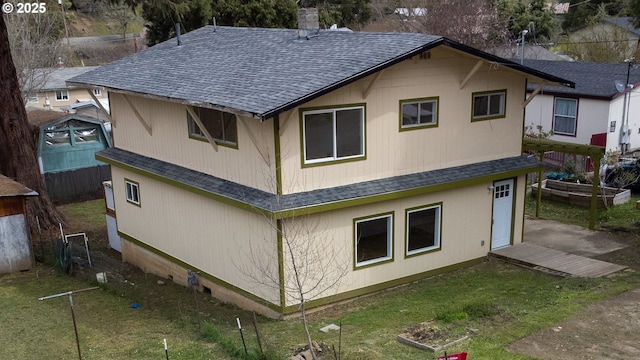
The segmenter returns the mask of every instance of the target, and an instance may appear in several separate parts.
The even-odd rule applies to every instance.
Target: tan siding
[[[86,89],[68,89],[69,100],[62,100],[60,101],[56,100],[55,91],[37,92],[38,102],[24,104],[28,107],[34,107],[40,109],[62,111],[60,108],[64,106],[69,106],[81,101],[87,101],[92,99]],[[107,98],[107,91],[103,90],[100,96],[96,98]],[[48,98],[50,106],[45,106],[45,100]]]
[[[252,271],[253,262],[251,258],[252,252],[277,258],[275,230],[261,216],[220,203],[163,183],[125,171],[116,167],[112,167],[114,197],[118,216],[118,230],[145,243],[163,253],[168,254],[213,276],[275,303],[279,300],[277,288],[256,284],[243,271]],[[136,206],[125,201],[124,178],[138,182],[141,206]],[[277,279],[277,267],[271,275]]]
[[[356,82],[306,104],[300,108],[360,103],[366,102],[366,160],[302,168],[301,161],[300,117],[291,117],[291,124],[286,124],[282,138],[283,160],[283,193],[289,193],[336,186],[350,183],[459,165],[519,155],[521,150],[521,138],[523,122],[524,77],[499,65],[485,63],[462,90],[458,86],[478,60],[468,57],[461,57],[457,52],[450,50],[433,50],[431,59],[419,60],[410,59],[386,69],[374,85],[366,101],[362,96],[363,91],[369,84],[373,76]],[[399,132],[399,100],[404,99],[428,97],[439,96],[439,124],[437,128],[431,128]],[[471,123],[472,92],[507,89],[506,118]]]
[[[275,189],[275,168],[273,138],[273,121],[269,120],[262,123],[254,119],[244,119],[257,140],[258,146],[251,141],[246,128],[238,122],[238,149],[218,145],[217,153],[208,142],[189,139],[186,111],[183,105],[131,96],[129,98],[143,118],[151,125],[153,135],[149,134],[130,108],[118,93],[110,95],[112,114],[116,121],[113,130],[116,147],[123,149],[233,181],[268,191]],[[263,154],[258,151],[259,147]]]
[[[326,251],[336,250],[337,254],[333,259],[334,264],[348,264],[349,268],[347,276],[342,279],[339,286],[326,293],[322,297],[353,290],[364,288],[387,281],[391,281],[458,263],[483,257],[490,251],[492,194],[488,189],[492,182],[476,186],[381,203],[333,211],[312,216],[310,222],[317,225],[320,230],[316,237],[324,242]],[[353,270],[354,243],[353,234],[353,219],[394,211],[394,227],[393,262]],[[405,209],[442,202],[442,219],[441,250],[411,257],[405,259]],[[524,199],[524,177],[519,177],[517,187],[516,214],[522,214]],[[513,237],[515,243],[521,242],[522,232],[522,215],[516,215]],[[295,301],[288,300],[287,305],[294,305]]]

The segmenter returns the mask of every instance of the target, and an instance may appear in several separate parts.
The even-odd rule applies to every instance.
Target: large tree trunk
[[[42,177],[39,171],[36,154],[34,140],[31,134],[29,125],[18,82],[16,71],[12,60],[7,30],[4,17],[0,14],[0,173],[38,192],[40,196],[32,197],[27,202],[27,216],[30,229],[34,234],[37,227],[36,217],[38,217],[40,226],[45,229],[52,228],[61,222],[61,217],[50,200]]]

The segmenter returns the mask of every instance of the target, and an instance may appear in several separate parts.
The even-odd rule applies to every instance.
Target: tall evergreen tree
[[[0,101],[0,173],[19,182],[33,190],[37,191],[40,195],[27,201],[27,219],[33,234],[37,229],[36,216],[39,220],[40,226],[47,228],[54,228],[61,221],[61,217],[50,200],[40,172],[36,158],[35,143],[30,130],[15,67],[12,60],[7,28],[5,23],[4,16],[0,16],[0,97],[3,101]]]

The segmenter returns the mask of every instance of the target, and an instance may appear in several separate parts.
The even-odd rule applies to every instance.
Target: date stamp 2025
[[[46,12],[46,2],[19,2],[15,3],[9,2],[4,2],[1,7],[3,13],[7,14],[11,14],[15,11],[16,14],[37,14]]]

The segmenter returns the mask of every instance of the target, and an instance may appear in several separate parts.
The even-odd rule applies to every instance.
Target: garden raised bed
[[[545,179],[542,183],[542,198],[554,201],[562,202],[578,206],[589,207],[591,204],[592,190],[592,184],[580,184],[561,181],[557,180]],[[605,208],[605,197],[607,206],[622,204],[628,202],[631,197],[631,192],[627,189],[620,189],[609,187],[600,187],[599,190],[597,205],[598,208]],[[534,183],[532,186],[532,196],[537,196],[538,184]]]

